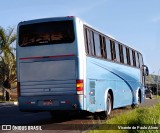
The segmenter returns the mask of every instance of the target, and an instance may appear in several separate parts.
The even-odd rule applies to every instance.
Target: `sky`
[[[16,27],[19,22],[33,19],[53,17],[66,16],[76,16],[83,20],[94,27],[102,32],[102,33],[111,35],[117,40],[137,50],[142,53],[144,60],[144,64],[148,66],[151,74],[160,74],[160,1],[158,0],[97,0],[0,0],[0,26],[6,29],[9,27]]]

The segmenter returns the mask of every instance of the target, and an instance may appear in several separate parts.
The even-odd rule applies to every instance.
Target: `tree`
[[[1,27],[0,28],[0,82],[1,86],[6,87],[4,86],[3,85],[5,81],[9,82],[9,84],[11,84],[15,82],[16,80],[16,65],[15,52],[15,48],[13,44],[14,43],[16,39],[16,35],[14,31],[14,30],[15,29],[10,27],[6,30]],[[9,91],[10,90],[7,90],[11,88],[6,88],[6,90],[9,94]],[[4,95],[5,89],[3,89],[3,97],[5,94]]]
[[[146,83],[149,84],[156,84],[155,80],[154,82],[154,77],[156,76],[153,75],[150,75],[146,76]]]

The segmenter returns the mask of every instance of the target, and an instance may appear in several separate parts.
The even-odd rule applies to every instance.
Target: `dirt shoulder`
[[[145,99],[145,102],[141,104],[140,103],[140,107],[150,107],[155,105],[156,104],[160,103],[160,99],[154,98],[152,99]]]

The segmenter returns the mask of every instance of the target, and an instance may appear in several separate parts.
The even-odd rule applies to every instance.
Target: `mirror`
[[[145,76],[148,76],[149,74],[149,70],[147,66],[145,65],[143,65],[144,73]]]
[[[147,66],[146,68],[146,76],[150,75],[149,74],[149,70]]]

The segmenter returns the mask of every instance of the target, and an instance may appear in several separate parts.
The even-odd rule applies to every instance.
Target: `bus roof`
[[[36,23],[43,22],[51,21],[55,20],[53,21],[57,20],[55,21],[68,20],[73,20],[73,19],[81,21],[83,24],[102,34],[119,43],[126,46],[127,47],[128,47],[136,51],[142,55],[140,52],[134,49],[128,45],[124,45],[126,44],[119,41],[117,41],[117,39],[111,35],[107,33],[106,35],[103,31],[102,33],[101,30],[99,30],[93,26],[92,26],[85,21],[75,16],[66,16],[64,17],[58,17],[44,18],[29,20],[25,21],[21,21],[18,25],[18,26],[23,25]]]

